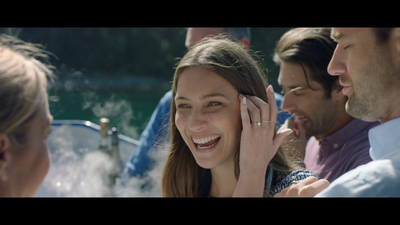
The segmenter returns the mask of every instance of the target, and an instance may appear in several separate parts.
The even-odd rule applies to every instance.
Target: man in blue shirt
[[[381,124],[369,131],[370,149],[370,155],[373,161],[357,168],[343,175],[334,182],[318,196],[334,197],[338,196],[361,197],[400,197],[400,134],[398,130],[400,126],[400,36],[400,28],[332,28],[331,36],[338,44],[327,70],[331,75],[340,77],[340,82],[343,87],[342,93],[347,96],[346,111],[351,115],[365,121],[375,121],[380,120]]]
[[[140,138],[138,146],[127,163],[123,173],[123,181],[130,177],[142,177],[147,171],[151,170],[155,160],[149,156],[149,153],[154,147],[163,142],[168,141],[167,130],[168,132],[169,114],[171,105],[172,91],[168,91],[161,99],[150,119]],[[214,36],[223,33],[227,33],[241,42],[247,50],[250,43],[250,28],[188,28],[185,44],[188,49],[206,36]],[[280,125],[290,116],[287,112],[279,112],[277,121]],[[280,107],[283,97],[277,93],[274,94],[277,101],[278,109],[280,111]]]

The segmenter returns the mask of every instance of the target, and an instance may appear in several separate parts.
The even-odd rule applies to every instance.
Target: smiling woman
[[[165,197],[192,197],[273,196],[284,188],[289,186],[293,181],[316,175],[304,170],[286,159],[280,146],[284,139],[292,130],[284,130],[276,135],[275,126],[277,114],[277,108],[272,85],[266,90],[265,76],[255,60],[240,45],[221,36],[204,39],[196,45],[182,58],[175,71],[172,89],[173,94],[172,98],[170,124],[171,142],[169,155],[163,172],[162,183],[162,192]]]
[[[218,165],[221,161],[225,161],[227,156],[234,156],[230,151],[234,151],[240,139],[241,122],[240,117],[240,103],[238,97],[239,93],[231,84],[214,72],[202,67],[189,67],[183,71],[179,80],[176,97],[177,110],[175,119],[176,125],[181,133],[184,140],[188,144],[197,163],[204,168],[212,168]],[[181,103],[186,103],[187,107],[181,109]],[[222,151],[213,151],[222,146]],[[184,101],[180,100],[182,96],[187,96]],[[213,128],[209,128],[208,124],[212,124]]]

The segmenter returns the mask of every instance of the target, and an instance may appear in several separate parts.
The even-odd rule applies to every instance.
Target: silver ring
[[[293,181],[293,183],[292,181],[290,185],[294,184],[298,184],[300,182],[298,181]]]
[[[255,125],[260,126],[261,126],[261,122],[254,122]]]
[[[268,120],[262,120],[262,122],[267,123],[271,122]]]

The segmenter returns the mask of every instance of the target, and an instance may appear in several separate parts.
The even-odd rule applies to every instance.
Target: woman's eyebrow
[[[178,96],[175,96],[175,101],[178,100],[189,100],[185,97],[181,96],[176,95]]]
[[[200,98],[200,100],[203,100],[208,98],[217,97],[222,97],[228,99],[229,99],[226,95],[219,93],[210,93],[212,94],[208,94]],[[189,99],[183,96],[178,96],[178,94],[175,98],[175,100],[189,100]]]
[[[202,97],[202,99],[205,99],[215,97],[222,97],[228,99],[229,99],[226,95],[219,93],[211,93],[213,94],[209,94]]]

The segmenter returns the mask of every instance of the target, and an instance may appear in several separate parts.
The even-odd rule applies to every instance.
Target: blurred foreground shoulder
[[[382,160],[377,160],[358,167],[341,176],[330,185],[330,187],[318,194],[316,197],[400,197],[400,168],[394,164],[391,159],[386,159]]]

